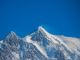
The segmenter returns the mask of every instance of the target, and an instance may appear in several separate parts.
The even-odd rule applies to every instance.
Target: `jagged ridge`
[[[5,39],[0,41],[0,59],[3,60],[80,60],[80,39],[76,38],[67,37],[61,36],[53,35],[49,33],[41,26],[40,26],[37,31],[23,38],[21,38],[18,36],[17,36],[15,32],[11,31]]]

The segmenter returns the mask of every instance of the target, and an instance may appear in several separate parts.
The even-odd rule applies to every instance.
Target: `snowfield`
[[[17,33],[12,32],[8,34],[8,35],[5,39],[0,41],[0,60],[80,60],[80,38],[68,37],[60,35],[54,35],[50,33],[49,33],[41,26],[39,26],[38,30],[29,35],[28,35],[23,38],[20,37],[15,34]]]

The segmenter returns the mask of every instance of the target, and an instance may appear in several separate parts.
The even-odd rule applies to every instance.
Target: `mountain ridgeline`
[[[16,33],[12,32],[7,35],[4,39],[5,40],[0,40],[0,60],[80,60],[80,39],[78,38],[69,37],[57,35],[53,35],[49,33],[41,26],[40,26],[37,31],[33,32],[32,34],[28,35],[23,38],[20,38],[22,37],[16,35]]]

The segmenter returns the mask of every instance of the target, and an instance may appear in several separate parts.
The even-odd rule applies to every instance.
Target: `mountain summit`
[[[80,40],[79,38],[75,38],[62,36],[54,35],[49,33],[41,26],[39,26],[37,31],[34,32],[29,35],[25,36],[27,37],[21,38],[14,33],[13,31],[9,33],[7,37],[3,40],[0,41],[0,60],[80,60]]]
[[[43,33],[49,33],[41,26],[39,26],[38,28],[38,32],[39,31]]]

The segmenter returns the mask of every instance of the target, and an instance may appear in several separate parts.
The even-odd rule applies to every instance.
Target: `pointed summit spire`
[[[12,30],[9,34],[9,35],[14,36],[16,36],[16,33],[13,31]]]
[[[47,31],[41,26],[39,26],[38,29],[40,31]]]
[[[49,33],[41,26],[39,26],[38,29],[38,31],[44,34],[44,33],[47,34]]]
[[[39,25],[38,30],[43,30],[44,29],[41,25],[40,27]]]
[[[15,35],[17,34],[13,31],[11,31],[10,33],[11,35]]]
[[[10,38],[17,37],[16,33],[13,31],[11,31],[7,36],[6,38]]]

